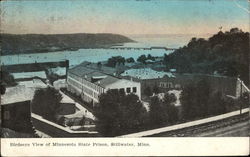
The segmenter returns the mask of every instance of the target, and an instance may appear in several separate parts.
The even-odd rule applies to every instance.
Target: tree
[[[151,99],[149,107],[149,113],[150,125],[154,127],[158,127],[163,125],[167,121],[166,117],[167,117],[166,113],[162,106],[161,102],[157,96],[153,96]]]
[[[164,95],[164,99],[163,99],[165,103],[170,104],[174,104],[172,103],[176,102],[177,98],[176,97],[173,93],[169,94],[170,93],[165,93]]]
[[[152,92],[150,87],[148,85],[144,90],[145,95],[149,97],[150,95],[151,97],[153,93]]]
[[[16,83],[14,78],[12,74],[11,75],[8,71],[2,70],[0,72],[0,80],[2,84],[5,84],[5,86],[14,86],[18,83]]]
[[[196,88],[194,92],[195,92],[195,97],[192,99],[195,99],[195,104],[192,105],[196,105],[197,110],[199,110],[200,111],[196,111],[197,118],[198,117],[203,117],[208,115],[208,102],[210,95],[210,87],[208,82],[206,81],[208,80],[203,79],[201,80],[196,83],[196,87],[194,88]]]
[[[160,91],[158,86],[156,85],[154,85],[153,89],[153,93],[158,94]]]
[[[228,103],[223,99],[222,92],[220,91],[211,91],[210,86],[207,81],[203,79],[195,83],[190,84],[184,87],[184,88],[181,94],[180,101],[181,101],[182,115],[184,119],[192,119],[210,116],[211,115],[216,115],[224,113],[227,111]]]
[[[155,56],[154,58],[151,54],[148,54],[147,57],[147,59],[149,59],[153,61],[155,60]]]
[[[182,91],[180,97],[181,106],[182,114],[181,114],[183,119],[187,120],[188,119],[192,119],[197,116],[197,112],[199,112],[199,109],[197,109],[196,103],[194,97],[195,99],[195,93],[194,93],[196,89],[195,88],[194,84],[189,84],[185,86]]]
[[[175,95],[173,93],[169,94],[170,93],[165,93],[164,96],[163,102],[164,110],[166,110],[166,113],[168,117],[167,118],[168,122],[170,123],[174,123],[178,121],[179,119],[179,112],[177,108],[174,104],[175,103],[177,99]]]
[[[142,55],[138,57],[137,61],[142,63],[145,64],[147,59],[148,58],[144,55]]]
[[[189,43],[185,46],[176,50],[172,53],[164,56],[164,62],[167,70],[172,68],[177,69],[178,72],[191,72],[200,73],[213,74],[216,70],[219,74],[223,75],[237,77],[239,74],[241,79],[246,83],[244,84],[249,84],[249,53],[250,49],[249,44],[249,32],[244,32],[237,28],[232,28],[231,30],[225,33],[221,31],[206,40],[202,38],[192,38]]]
[[[108,90],[107,92],[102,94],[99,99],[99,103],[94,109],[95,115],[97,118],[97,130],[104,136],[110,137],[137,131],[142,128],[146,122],[146,111],[144,107],[137,96],[133,94],[125,95],[125,93],[124,92],[120,92],[117,90]]]
[[[125,58],[121,56],[112,56],[112,57],[108,59],[107,66],[114,67],[117,65],[123,64],[124,66],[125,62]]]
[[[31,103],[32,111],[33,112],[49,120],[55,121],[55,117],[60,108],[60,101],[62,100],[62,96],[59,92],[59,91],[51,87],[48,87],[44,89],[40,89],[36,90],[32,101]]]
[[[218,91],[217,91],[213,93],[212,94],[208,102],[208,114],[211,115],[215,115],[222,114],[226,112],[227,103],[223,100],[222,93]]]
[[[134,58],[130,57],[131,58],[127,58],[126,61],[128,63],[134,63],[135,62]]]
[[[1,95],[5,94],[6,88],[5,84],[1,81],[0,84]]]

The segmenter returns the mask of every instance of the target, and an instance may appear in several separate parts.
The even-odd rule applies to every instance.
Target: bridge
[[[155,46],[153,47],[111,47],[108,49],[122,50],[149,50],[158,49],[167,50],[165,51],[170,50],[175,50],[175,48],[160,47]]]

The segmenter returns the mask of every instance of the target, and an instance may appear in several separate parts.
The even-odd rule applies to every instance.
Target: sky
[[[1,1],[1,33],[24,34],[34,33],[37,34],[53,34],[76,33],[104,33],[129,34],[201,34],[214,33],[218,32],[221,25],[223,31],[227,31],[234,27],[238,27],[244,31],[249,31],[249,2],[246,0],[42,0],[20,0],[16,1],[10,0]]]

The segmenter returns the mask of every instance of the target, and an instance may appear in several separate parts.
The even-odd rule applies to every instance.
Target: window
[[[129,86],[126,90],[127,93],[130,93],[131,92],[131,88]]]
[[[136,93],[137,92],[137,88],[135,87],[133,87],[133,93]]]
[[[119,89],[120,94],[121,93],[125,93],[125,89],[124,88],[120,88],[122,89]]]

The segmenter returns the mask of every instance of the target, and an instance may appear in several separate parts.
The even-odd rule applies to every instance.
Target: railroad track
[[[151,137],[194,137],[201,133],[217,129],[225,127],[241,122],[248,121],[250,120],[249,114],[248,112],[243,114],[234,116],[226,119],[221,120],[208,123],[199,125],[186,128],[172,131],[156,134]]]

